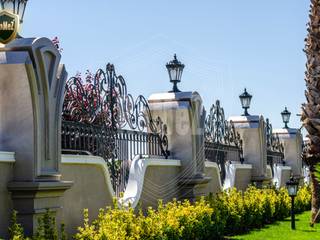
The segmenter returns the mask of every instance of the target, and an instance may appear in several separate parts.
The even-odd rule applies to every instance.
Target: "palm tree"
[[[312,218],[315,222],[319,222],[320,218],[314,219],[320,207],[320,182],[316,175],[316,165],[320,163],[320,0],[311,0],[310,11],[309,17],[311,18],[307,28],[308,34],[305,40],[305,51],[307,58],[305,77],[305,80],[307,89],[305,92],[306,102],[302,107],[302,115],[301,120],[308,133],[308,137],[310,141],[309,147],[304,155],[304,159],[310,170],[310,176],[312,188]]]

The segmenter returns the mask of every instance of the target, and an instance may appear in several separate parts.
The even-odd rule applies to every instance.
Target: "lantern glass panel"
[[[19,16],[22,22],[24,16],[25,10],[25,9],[27,2],[26,0],[19,0],[19,2],[17,8],[17,13]]]
[[[7,0],[3,2],[4,10],[8,12],[16,14],[15,13],[14,4],[15,4],[14,0]]]
[[[296,196],[297,194],[297,185],[289,185],[288,188],[288,192],[289,196]]]
[[[170,81],[174,81],[176,78],[176,69],[175,68],[171,68],[167,71],[169,72]]]
[[[252,99],[248,97],[244,97],[243,99],[242,97],[242,106],[245,108],[249,108],[250,106],[251,100]]]
[[[182,72],[180,67],[178,67],[177,70],[177,75],[175,76],[177,76],[176,80],[180,82],[181,80],[181,78]]]
[[[25,10],[27,3],[28,0],[0,0],[0,10],[4,10],[11,13],[19,15],[20,23],[22,23],[25,11]]]
[[[283,115],[282,113],[283,122],[289,122],[290,118],[290,114],[286,113],[284,113]]]
[[[176,81],[180,82],[181,81],[182,69],[178,66],[170,66],[168,69],[170,80],[171,81]]]

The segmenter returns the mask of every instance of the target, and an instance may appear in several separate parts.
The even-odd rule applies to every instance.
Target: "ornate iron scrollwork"
[[[274,134],[272,129],[272,124],[270,123],[268,117],[266,120],[266,133],[267,149],[271,150],[271,151],[283,153],[284,149],[284,147],[280,140],[279,136],[278,134]]]
[[[117,75],[113,64],[108,63],[106,67],[106,71],[100,69],[94,74],[88,71],[86,72],[84,81],[79,73],[67,81],[65,92],[65,97],[62,116],[63,121],[62,128],[63,139],[62,144],[67,143],[63,147],[76,150],[85,150],[103,157],[108,163],[113,180],[115,189],[118,185],[119,173],[119,156],[129,155],[133,153],[138,154],[158,154],[158,147],[161,155],[167,158],[169,154],[168,148],[167,127],[159,117],[153,119],[147,100],[141,95],[135,99],[128,93],[126,84],[124,79],[121,75]],[[121,153],[119,149],[123,150],[125,145],[131,144],[135,142],[137,147],[125,154]],[[120,134],[120,130],[125,131]]]
[[[141,132],[147,131],[160,136],[163,151],[163,155],[168,156],[168,140],[166,135],[167,127],[159,117],[153,118],[147,101],[141,94],[135,100],[127,91],[127,87],[124,79],[121,75],[117,76],[115,70],[114,65],[108,63],[106,67],[106,72],[100,69],[94,75],[87,70],[84,83],[79,73],[67,81],[64,101],[62,119],[68,121],[86,123],[113,129],[122,129],[126,128]]]
[[[226,157],[228,153],[236,153],[240,162],[243,163],[243,153],[242,140],[239,133],[236,131],[233,123],[226,120],[223,108],[220,105],[220,101],[217,99],[216,103],[211,106],[209,115],[206,117],[205,124],[205,150],[206,158],[210,161],[216,161],[220,169],[220,177],[223,182],[226,174],[225,171]]]
[[[272,129],[272,125],[269,120],[268,117],[265,122],[265,133],[266,139],[267,151],[268,165],[269,163],[272,167],[273,164],[280,164],[280,163],[284,165],[285,163],[283,159],[284,159],[284,147],[280,140],[279,136],[278,134],[274,134]],[[274,162],[274,158],[276,158],[279,160],[275,161]]]
[[[228,146],[234,146],[239,148],[239,158],[242,159],[242,140],[239,133],[235,131],[234,125],[232,121],[228,122],[225,118],[224,109],[220,106],[220,102],[221,101],[217,100],[215,106],[214,103],[211,107],[210,112],[205,121],[205,139],[206,141],[215,143]]]

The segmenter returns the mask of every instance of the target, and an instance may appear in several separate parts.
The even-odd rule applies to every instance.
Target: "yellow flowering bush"
[[[294,206],[296,212],[302,212],[311,209],[311,198],[312,198],[311,194],[311,190],[309,186],[305,186],[300,188],[299,189],[297,195],[295,199]]]
[[[203,198],[192,205],[188,200],[181,202],[175,200],[165,205],[160,201],[157,210],[149,208],[145,217],[140,210],[139,214],[135,214],[132,208],[127,209],[116,206],[112,209],[108,207],[106,210],[101,210],[97,219],[90,226],[87,209],[84,212],[84,226],[79,228],[79,233],[74,237],[79,240],[89,240],[108,239],[120,240],[124,239],[128,240],[141,239],[166,239],[170,240],[189,239],[208,239],[210,236],[210,230],[213,223],[211,217],[214,211]]]
[[[132,207],[127,210],[123,208],[119,208],[117,204],[114,204],[114,208],[108,207],[105,209],[100,209],[98,217],[90,226],[89,221],[89,214],[87,209],[84,210],[84,226],[79,228],[79,233],[74,237],[77,239],[95,240],[102,239],[115,240],[124,239],[131,240],[140,239],[139,234],[140,236],[141,227]]]
[[[258,189],[254,187],[250,187],[243,193],[235,189],[231,189],[218,195],[213,201],[220,202],[220,208],[223,209],[226,219],[225,234],[232,234],[246,231],[252,228],[258,228],[264,225],[264,224],[273,222],[274,220],[281,219],[277,211],[282,210],[282,218],[288,215],[289,211],[288,204],[291,202],[284,201],[282,195],[286,190],[281,189],[279,192],[273,189]],[[287,210],[283,212],[282,208]]]
[[[291,205],[290,198],[285,188],[278,189],[260,189],[251,186],[244,193],[235,189],[230,189],[215,195],[200,199],[194,203],[187,200],[181,202],[176,200],[165,204],[160,200],[157,209],[148,208],[145,213],[141,209],[136,212],[130,206],[129,208],[119,207],[115,198],[114,206],[101,209],[97,218],[91,222],[89,219],[89,214],[88,210],[84,209],[84,225],[78,229],[78,233],[73,238],[78,240],[192,240],[219,239],[226,235],[230,235],[242,232],[248,231],[253,228],[259,228],[266,224],[279,220],[289,216]],[[55,220],[52,215],[48,212],[39,220],[39,227],[36,234],[33,238],[24,238],[22,226],[17,223],[16,212],[14,212],[10,229],[10,239],[19,240],[59,240],[65,240],[67,237],[64,232],[64,224],[59,235],[56,226]],[[297,213],[310,209],[311,197],[310,187],[305,186],[300,188],[296,197],[295,204],[295,210]]]
[[[147,240],[214,239],[218,239],[224,236],[247,231],[253,228],[259,228],[266,224],[279,220],[289,216],[291,200],[285,188],[278,189],[261,189],[251,186],[244,193],[235,189],[230,189],[218,194],[215,196],[211,195],[205,199],[203,198],[193,204],[186,200],[182,202],[174,200],[164,205],[161,200],[157,209],[149,208],[144,215],[141,210],[136,215],[132,208],[125,209],[117,206],[100,211],[98,218],[90,226],[87,209],[85,212],[85,223],[83,227],[79,228],[79,233],[74,237],[78,240],[116,239],[121,240],[142,239]],[[296,198],[295,211],[299,212],[310,209],[311,196],[309,187],[301,187]]]

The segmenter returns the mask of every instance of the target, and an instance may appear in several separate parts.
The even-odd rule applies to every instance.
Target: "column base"
[[[253,185],[259,188],[267,187],[271,186],[272,182],[272,178],[265,176],[255,176],[254,178],[253,176],[251,181]]]
[[[13,209],[18,212],[18,222],[21,223],[27,236],[31,236],[35,233],[37,226],[37,220],[39,216],[47,211],[47,209],[52,212],[58,217],[59,211],[62,207],[60,201],[60,197],[62,197],[64,192],[73,186],[73,182],[65,181],[60,181],[58,182],[12,182],[8,183],[8,189],[11,193],[11,197],[13,202]]]
[[[203,177],[205,176],[200,177],[196,176],[198,177],[186,178],[184,178],[180,179],[179,183],[180,193],[180,198],[183,199],[188,199],[192,202],[194,202],[196,201],[198,197],[205,196],[206,193],[200,190],[205,188],[202,186],[208,183],[211,179],[211,177]]]

